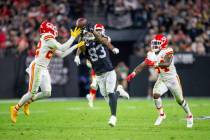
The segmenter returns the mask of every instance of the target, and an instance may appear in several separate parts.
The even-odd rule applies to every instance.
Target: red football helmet
[[[157,52],[161,50],[162,49],[166,48],[168,44],[168,40],[166,36],[162,34],[158,34],[156,35],[155,35],[151,42],[151,47],[154,52]]]
[[[94,25],[94,31],[97,31],[101,33],[101,34],[105,34],[105,29],[103,24],[98,23]]]
[[[51,23],[46,20],[42,22],[39,29],[40,34],[49,33],[50,33],[55,37],[57,37],[58,34],[57,27]]]

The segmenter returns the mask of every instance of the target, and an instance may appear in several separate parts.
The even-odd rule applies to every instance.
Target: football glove
[[[117,48],[113,48],[112,51],[114,54],[118,54],[119,53],[119,49]]]
[[[72,37],[77,38],[80,33],[81,33],[81,29],[77,27],[75,27],[74,31],[71,29],[70,33]]]
[[[132,73],[128,75],[126,79],[128,82],[132,80],[136,75],[135,71],[134,73],[133,71]]]
[[[81,61],[80,63],[80,59],[79,56],[75,56],[74,62],[75,62],[77,66],[80,65]]]
[[[80,41],[77,45],[77,48],[79,48],[85,45],[85,42],[84,41]]]

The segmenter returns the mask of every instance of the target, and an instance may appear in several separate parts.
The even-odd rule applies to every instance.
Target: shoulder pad
[[[46,37],[45,35],[43,39],[46,41],[50,39],[54,39],[54,36],[52,35],[46,35]]]

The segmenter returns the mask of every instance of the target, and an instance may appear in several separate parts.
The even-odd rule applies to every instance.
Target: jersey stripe
[[[50,35],[48,35],[44,37],[44,40],[54,39],[54,36]]]
[[[31,67],[31,73],[29,83],[29,92],[31,92],[34,78],[34,71],[35,67],[35,63],[34,61]]]

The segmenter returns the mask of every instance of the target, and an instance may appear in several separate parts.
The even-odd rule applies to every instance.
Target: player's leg
[[[96,97],[96,94],[98,86],[97,84],[96,77],[94,76],[92,76],[92,82],[91,82],[89,94],[88,93],[86,97],[88,100],[88,105],[91,107],[93,107],[93,102]]]
[[[51,91],[52,89],[51,84],[51,80],[50,75],[48,70],[47,69],[43,72],[42,76],[41,85],[40,83],[41,92],[40,92],[33,96],[32,101],[41,100],[39,99],[47,98],[51,96]]]
[[[159,115],[154,124],[155,125],[160,125],[162,122],[166,117],[166,116],[163,109],[162,101],[161,96],[168,90],[165,84],[158,78],[158,79],[155,84],[153,90],[153,97],[157,111],[158,111]]]
[[[117,83],[116,74],[117,73],[113,70],[114,71],[108,72],[106,74],[106,91],[108,95],[109,99],[109,103],[111,114],[111,116],[109,120],[108,124],[113,127],[116,125],[117,120],[116,116],[117,110],[117,102],[119,95],[119,93],[117,92],[115,92]]]
[[[128,99],[130,98],[129,94],[125,91],[122,85],[118,84],[117,87],[116,92],[118,92],[120,96],[121,96]]]
[[[193,125],[193,116],[190,109],[188,104],[184,98],[183,97],[183,92],[181,84],[178,75],[177,77],[169,81],[171,82],[168,83],[168,87],[169,89],[173,95],[176,101],[183,109],[185,111],[187,115],[187,127],[192,127]]]
[[[32,97],[29,101],[24,104],[24,110],[23,110],[26,115],[28,116],[30,113],[29,109],[29,105],[33,102],[40,99],[46,98],[51,96],[51,80],[50,75],[47,69],[44,69],[41,76],[41,82],[40,84],[41,92],[39,92]]]
[[[16,119],[19,109],[34,96],[36,92],[37,92],[41,82],[41,75],[42,71],[41,68],[33,63],[31,66],[30,70],[31,70],[29,77],[30,81],[29,79],[29,85],[28,92],[23,96],[22,97],[18,103],[19,104],[15,104],[17,105],[11,107],[10,109],[11,113],[11,118],[12,122],[16,123]]]

